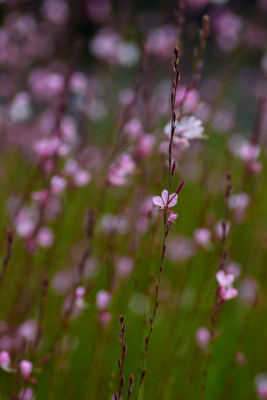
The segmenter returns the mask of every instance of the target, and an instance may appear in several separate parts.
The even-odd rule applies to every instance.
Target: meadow
[[[0,254],[0,400],[107,400],[238,400],[267,399],[267,368],[265,350],[267,343],[267,171],[266,147],[267,141],[267,28],[267,1],[208,0],[149,1],[73,0],[7,0],[0,2]]]

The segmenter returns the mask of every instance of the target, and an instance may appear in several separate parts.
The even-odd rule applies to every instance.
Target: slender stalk
[[[162,245],[161,258],[159,271],[157,283],[155,289],[155,297],[153,310],[152,315],[149,320],[150,324],[149,332],[145,339],[145,351],[142,363],[137,393],[136,400],[139,398],[140,390],[142,386],[146,373],[145,367],[148,356],[148,351],[154,323],[158,307],[158,300],[160,287],[164,261],[166,249],[166,240],[169,232],[168,213],[170,198],[170,193],[172,182],[173,177],[175,169],[175,164],[176,163],[172,164],[172,154],[173,140],[176,124],[175,102],[176,98],[177,89],[180,77],[180,73],[178,68],[179,58],[179,50],[176,46],[174,49],[174,69],[175,77],[172,83],[171,104],[171,135],[169,145],[169,151],[168,160],[169,170],[168,195],[166,208],[164,211],[164,225]],[[178,188],[177,193],[182,189],[183,185],[183,180]]]

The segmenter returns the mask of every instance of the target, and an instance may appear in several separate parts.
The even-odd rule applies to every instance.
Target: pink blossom
[[[134,259],[128,256],[122,256],[124,257],[120,257],[117,262],[117,269],[120,274],[120,275],[124,277],[128,275],[132,272],[134,264]]]
[[[173,223],[175,219],[176,220],[178,216],[179,215],[173,212],[174,211],[170,211],[169,210],[170,214],[168,218],[168,225],[171,225],[172,221]]]
[[[241,273],[241,267],[240,265],[236,263],[231,261],[232,262],[228,263],[225,269],[225,270],[227,274],[231,274],[234,275],[235,278],[239,276]]]
[[[223,300],[229,300],[237,296],[238,294],[238,293],[237,289],[234,288],[230,286],[231,287],[224,288],[220,288],[220,295]]]
[[[221,270],[217,272],[216,277],[217,280],[219,285],[219,293],[222,299],[225,300],[229,300],[237,296],[238,293],[237,289],[233,288],[232,285],[234,281],[235,277],[234,275],[230,274],[225,274],[225,272]]]
[[[136,118],[133,118],[125,124],[124,128],[124,132],[131,137],[136,138],[142,135],[143,133],[143,128],[140,120]]]
[[[110,214],[107,214],[103,217],[102,222],[102,226],[103,232],[104,230],[106,234],[112,234],[115,232],[119,232],[117,233],[123,234],[127,233],[129,229],[129,225],[127,220],[122,216]]]
[[[75,297],[81,299],[79,298],[83,298],[86,293],[86,291],[84,287],[80,286],[76,288],[75,293]]]
[[[123,154],[116,163],[111,165],[108,171],[107,175],[107,179],[108,183],[119,186],[123,185],[127,183],[128,176],[134,172],[135,167],[135,163],[132,158],[129,154]]]
[[[31,215],[31,211],[27,208],[23,208],[19,213],[15,221],[15,225],[16,229],[18,235],[24,238],[26,238],[30,237],[34,230],[35,225],[33,216]]]
[[[163,58],[169,59],[177,37],[177,30],[175,26],[169,25],[164,25],[153,29],[150,31],[148,36],[146,45],[149,52],[157,55]]]
[[[125,106],[129,105],[133,102],[134,98],[134,91],[132,89],[124,88],[126,89],[122,89],[119,94],[119,100],[120,104],[124,105]],[[129,122],[128,123],[129,125]],[[125,128],[124,129],[125,131]]]
[[[69,86],[71,91],[75,93],[82,93],[86,90],[88,83],[88,81],[86,77],[83,73],[77,71],[73,73],[70,79]]]
[[[38,232],[36,236],[36,241],[38,245],[42,247],[47,248],[52,246],[54,242],[54,234],[52,230],[50,228],[46,227],[42,227]]]
[[[166,210],[167,208],[168,196],[168,192],[167,190],[163,190],[161,196],[162,197],[158,196],[153,197],[153,203],[158,206],[160,207],[160,209]],[[169,194],[169,202],[168,207],[172,207],[176,205],[177,204],[178,196],[176,193],[171,193],[173,194]]]
[[[67,20],[70,12],[69,8],[66,2],[62,0],[46,0],[43,4],[42,9],[43,15],[52,23],[57,25],[61,25],[65,23],[66,23]]]
[[[51,182],[51,190],[53,194],[58,195],[62,193],[65,189],[67,184],[66,179],[57,175],[56,175],[52,177]]]
[[[210,340],[211,335],[209,330],[208,329],[204,327],[201,327],[197,329],[195,337],[197,343],[201,348],[205,348],[209,342]]]
[[[258,282],[251,277],[248,277],[240,281],[238,288],[241,301],[248,307],[252,306],[254,305],[257,298],[258,292]]]
[[[44,158],[50,157],[56,154],[58,151],[60,144],[59,139],[54,137],[50,138],[45,138],[41,139],[35,143],[34,148],[39,157]]]
[[[81,187],[86,185],[90,182],[91,178],[91,174],[87,171],[83,169],[78,169],[73,175],[74,182],[76,186]]]
[[[194,239],[197,245],[198,245],[205,248],[209,246],[211,237],[211,233],[209,229],[207,228],[199,228],[194,231]]]
[[[151,156],[153,152],[153,148],[155,143],[155,138],[154,136],[150,134],[145,134],[147,135],[140,136],[140,137],[137,144],[136,152],[137,156],[147,157]]]
[[[1,351],[0,354],[0,367],[8,367],[11,361],[9,353],[6,351]]]
[[[260,399],[265,400],[267,399],[267,374],[265,373],[261,373],[256,376],[254,381],[255,385],[256,392]]]
[[[45,204],[48,199],[49,195],[49,193],[47,189],[43,189],[37,192],[33,192],[31,196],[33,200],[37,201],[38,202],[42,205]]]
[[[35,398],[35,396],[32,388],[28,387],[29,388],[22,389],[19,394],[19,400],[34,400]]]
[[[106,311],[102,311],[98,314],[98,318],[101,324],[104,326],[108,325],[112,318],[112,314],[110,312]]]
[[[234,275],[230,274],[226,275],[223,270],[219,271],[218,271],[216,275],[216,278],[221,288],[226,288],[233,284],[235,278]]]
[[[104,290],[99,290],[96,296],[96,304],[98,309],[101,310],[105,310],[108,306],[111,300],[111,296],[110,293]]]
[[[21,360],[19,364],[19,369],[24,379],[28,379],[29,378],[33,368],[33,366],[31,362],[26,360]]]
[[[18,335],[28,342],[31,342],[35,340],[37,332],[38,325],[36,321],[34,319],[30,319],[28,320],[19,326],[18,331]]]

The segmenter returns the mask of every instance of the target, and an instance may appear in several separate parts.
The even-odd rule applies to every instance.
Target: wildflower
[[[62,193],[65,190],[67,183],[65,179],[57,175],[56,175],[52,177],[51,182],[51,190],[53,194],[58,195]]]
[[[38,232],[36,236],[36,241],[38,245],[42,247],[47,248],[52,246],[54,242],[54,234],[52,230],[50,228],[46,227],[42,227]]]
[[[260,399],[265,400],[267,399],[267,374],[265,373],[261,373],[257,375],[254,382],[256,391],[257,394]]]
[[[161,208],[159,209],[161,210],[166,210],[167,208],[168,196],[168,192],[166,189],[162,191],[161,196],[162,197],[158,196],[153,197],[153,203]],[[171,207],[175,206],[177,204],[178,196],[176,193],[172,193],[174,194],[169,194],[169,199],[168,208]]]
[[[117,163],[111,165],[108,171],[107,178],[108,183],[111,184],[119,186],[123,185],[127,183],[128,176],[132,174],[134,171],[135,167],[135,163],[132,159],[132,157],[128,154],[123,154],[117,162]]]
[[[22,389],[19,394],[19,400],[34,400],[35,398],[34,392],[33,392],[32,388],[28,388],[30,387],[23,389]]]
[[[237,296],[238,292],[232,285],[236,277],[232,274],[225,274],[225,272],[221,270],[217,272],[216,277],[217,280],[219,285],[219,293],[223,301],[224,300],[229,300]]]
[[[170,226],[173,221],[174,223],[174,221],[178,216],[179,215],[173,212],[174,211],[169,210],[170,216],[169,214],[168,221],[168,225]]]
[[[201,327],[197,329],[195,336],[196,343],[198,344],[200,348],[205,348],[209,342],[210,340],[211,335],[209,330],[208,329],[204,327]]]
[[[111,296],[110,293],[104,290],[99,290],[96,296],[96,304],[98,309],[102,311],[106,309],[108,306],[111,300]]]
[[[123,256],[119,258],[117,262],[117,269],[119,273],[122,277],[126,277],[127,276],[132,272],[134,265],[134,261],[131,257],[127,256]]]
[[[11,360],[10,357],[9,353],[6,351],[1,351],[0,354],[0,367],[4,369],[8,367],[10,363]]]
[[[209,248],[210,244],[211,234],[210,230],[207,228],[199,228],[194,231],[194,239],[197,245],[204,248]]]
[[[75,295],[75,305],[80,308],[86,308],[86,303],[84,301],[84,297],[86,293],[86,289],[84,287],[80,286],[76,288]]]
[[[26,360],[22,360],[19,364],[19,369],[24,379],[29,379],[31,372],[32,372],[33,366],[31,362]]]
[[[202,125],[202,121],[193,116],[189,117],[182,117],[180,121],[176,123],[174,134],[175,136],[174,143],[176,138],[181,138],[189,140],[198,139],[205,139],[206,137],[204,134],[203,136],[204,128]],[[164,133],[168,136],[172,135],[171,134],[172,125],[170,121],[164,128]]]
[[[33,342],[36,338],[38,327],[38,325],[36,321],[32,319],[29,319],[19,326],[17,334],[25,341],[28,342]]]

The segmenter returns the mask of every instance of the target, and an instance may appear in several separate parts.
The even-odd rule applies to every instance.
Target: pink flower
[[[146,135],[141,136],[138,141],[137,149],[136,150],[136,154],[141,157],[150,157],[153,153],[153,149],[155,142],[155,138],[154,136],[150,134],[146,134]]]
[[[89,172],[83,169],[78,169],[74,174],[73,176],[74,182],[76,186],[81,187],[86,185],[90,182],[91,178],[91,176]]]
[[[9,365],[11,361],[9,353],[5,351],[1,351],[0,354],[0,367],[5,367],[9,366]]]
[[[107,182],[111,184],[120,186],[126,184],[128,176],[134,172],[135,167],[135,163],[132,158],[129,154],[123,154],[120,158],[116,163],[111,165],[108,171],[107,176]]]
[[[231,274],[225,274],[222,270],[218,272],[217,271],[216,278],[218,282],[220,287],[222,288],[226,288],[230,286],[234,282],[235,276]]]
[[[153,197],[153,203],[158,206],[160,207],[160,209],[166,210],[167,208],[168,196],[168,192],[167,190],[163,190],[161,196],[162,197],[158,196]],[[173,193],[174,194],[169,194],[169,202],[168,207],[172,207],[176,205],[177,204],[178,196],[177,194]]]
[[[56,175],[52,177],[51,182],[51,190],[53,194],[57,195],[62,193],[66,187],[67,183],[65,179],[59,176]]]
[[[38,328],[38,324],[35,320],[31,319],[28,320],[19,326],[18,331],[18,335],[26,341],[28,342],[32,342],[35,340],[37,333]]]
[[[265,400],[267,399],[267,374],[265,373],[259,373],[255,378],[255,382],[254,380],[256,392],[260,399]]]
[[[231,286],[230,287],[224,288],[220,288],[220,294],[222,299],[225,300],[229,300],[237,296],[238,294],[238,293],[237,289],[236,289]]]
[[[37,201],[38,202],[42,205],[45,204],[48,199],[49,193],[47,189],[43,189],[37,192],[33,192],[31,196],[33,200]]]
[[[178,216],[179,215],[173,212],[174,211],[170,211],[169,210],[170,214],[168,218],[168,225],[170,225],[173,221],[174,223],[174,221]]]
[[[194,239],[197,245],[205,248],[209,247],[210,243],[211,233],[209,229],[207,228],[199,228],[194,231]]]
[[[108,306],[111,300],[111,296],[110,293],[104,290],[101,290],[97,293],[96,298],[96,304],[98,309],[102,311],[103,310],[105,310]]]
[[[31,362],[26,360],[22,360],[19,364],[19,369],[24,379],[28,379],[29,378],[33,368],[33,366]]]
[[[75,292],[75,297],[78,299],[83,298],[86,292],[85,288],[83,287],[77,287],[76,291]]]
[[[37,234],[36,239],[37,244],[42,247],[47,248],[52,246],[54,242],[54,235],[53,231],[49,228],[48,227],[44,227],[40,229]]]
[[[128,256],[123,256],[119,258],[117,264],[117,269],[120,274],[120,275],[124,277],[128,275],[132,272],[134,264],[134,259]]]
[[[50,157],[57,153],[60,145],[59,140],[58,138],[54,137],[50,138],[45,138],[41,139],[34,144],[34,148],[39,157],[44,158]]]
[[[33,392],[32,388],[27,387],[29,388],[23,389],[21,390],[19,394],[19,400],[34,400],[35,398],[34,392]]]
[[[210,340],[210,336],[211,336],[210,332],[207,328],[203,327],[201,327],[197,329],[195,337],[197,343],[201,348],[205,348],[209,342]]]
[[[229,300],[237,296],[238,293],[237,289],[233,288],[232,285],[234,281],[235,277],[233,274],[225,274],[222,270],[217,272],[216,277],[217,280],[219,285],[219,293],[223,301],[224,300]]]

